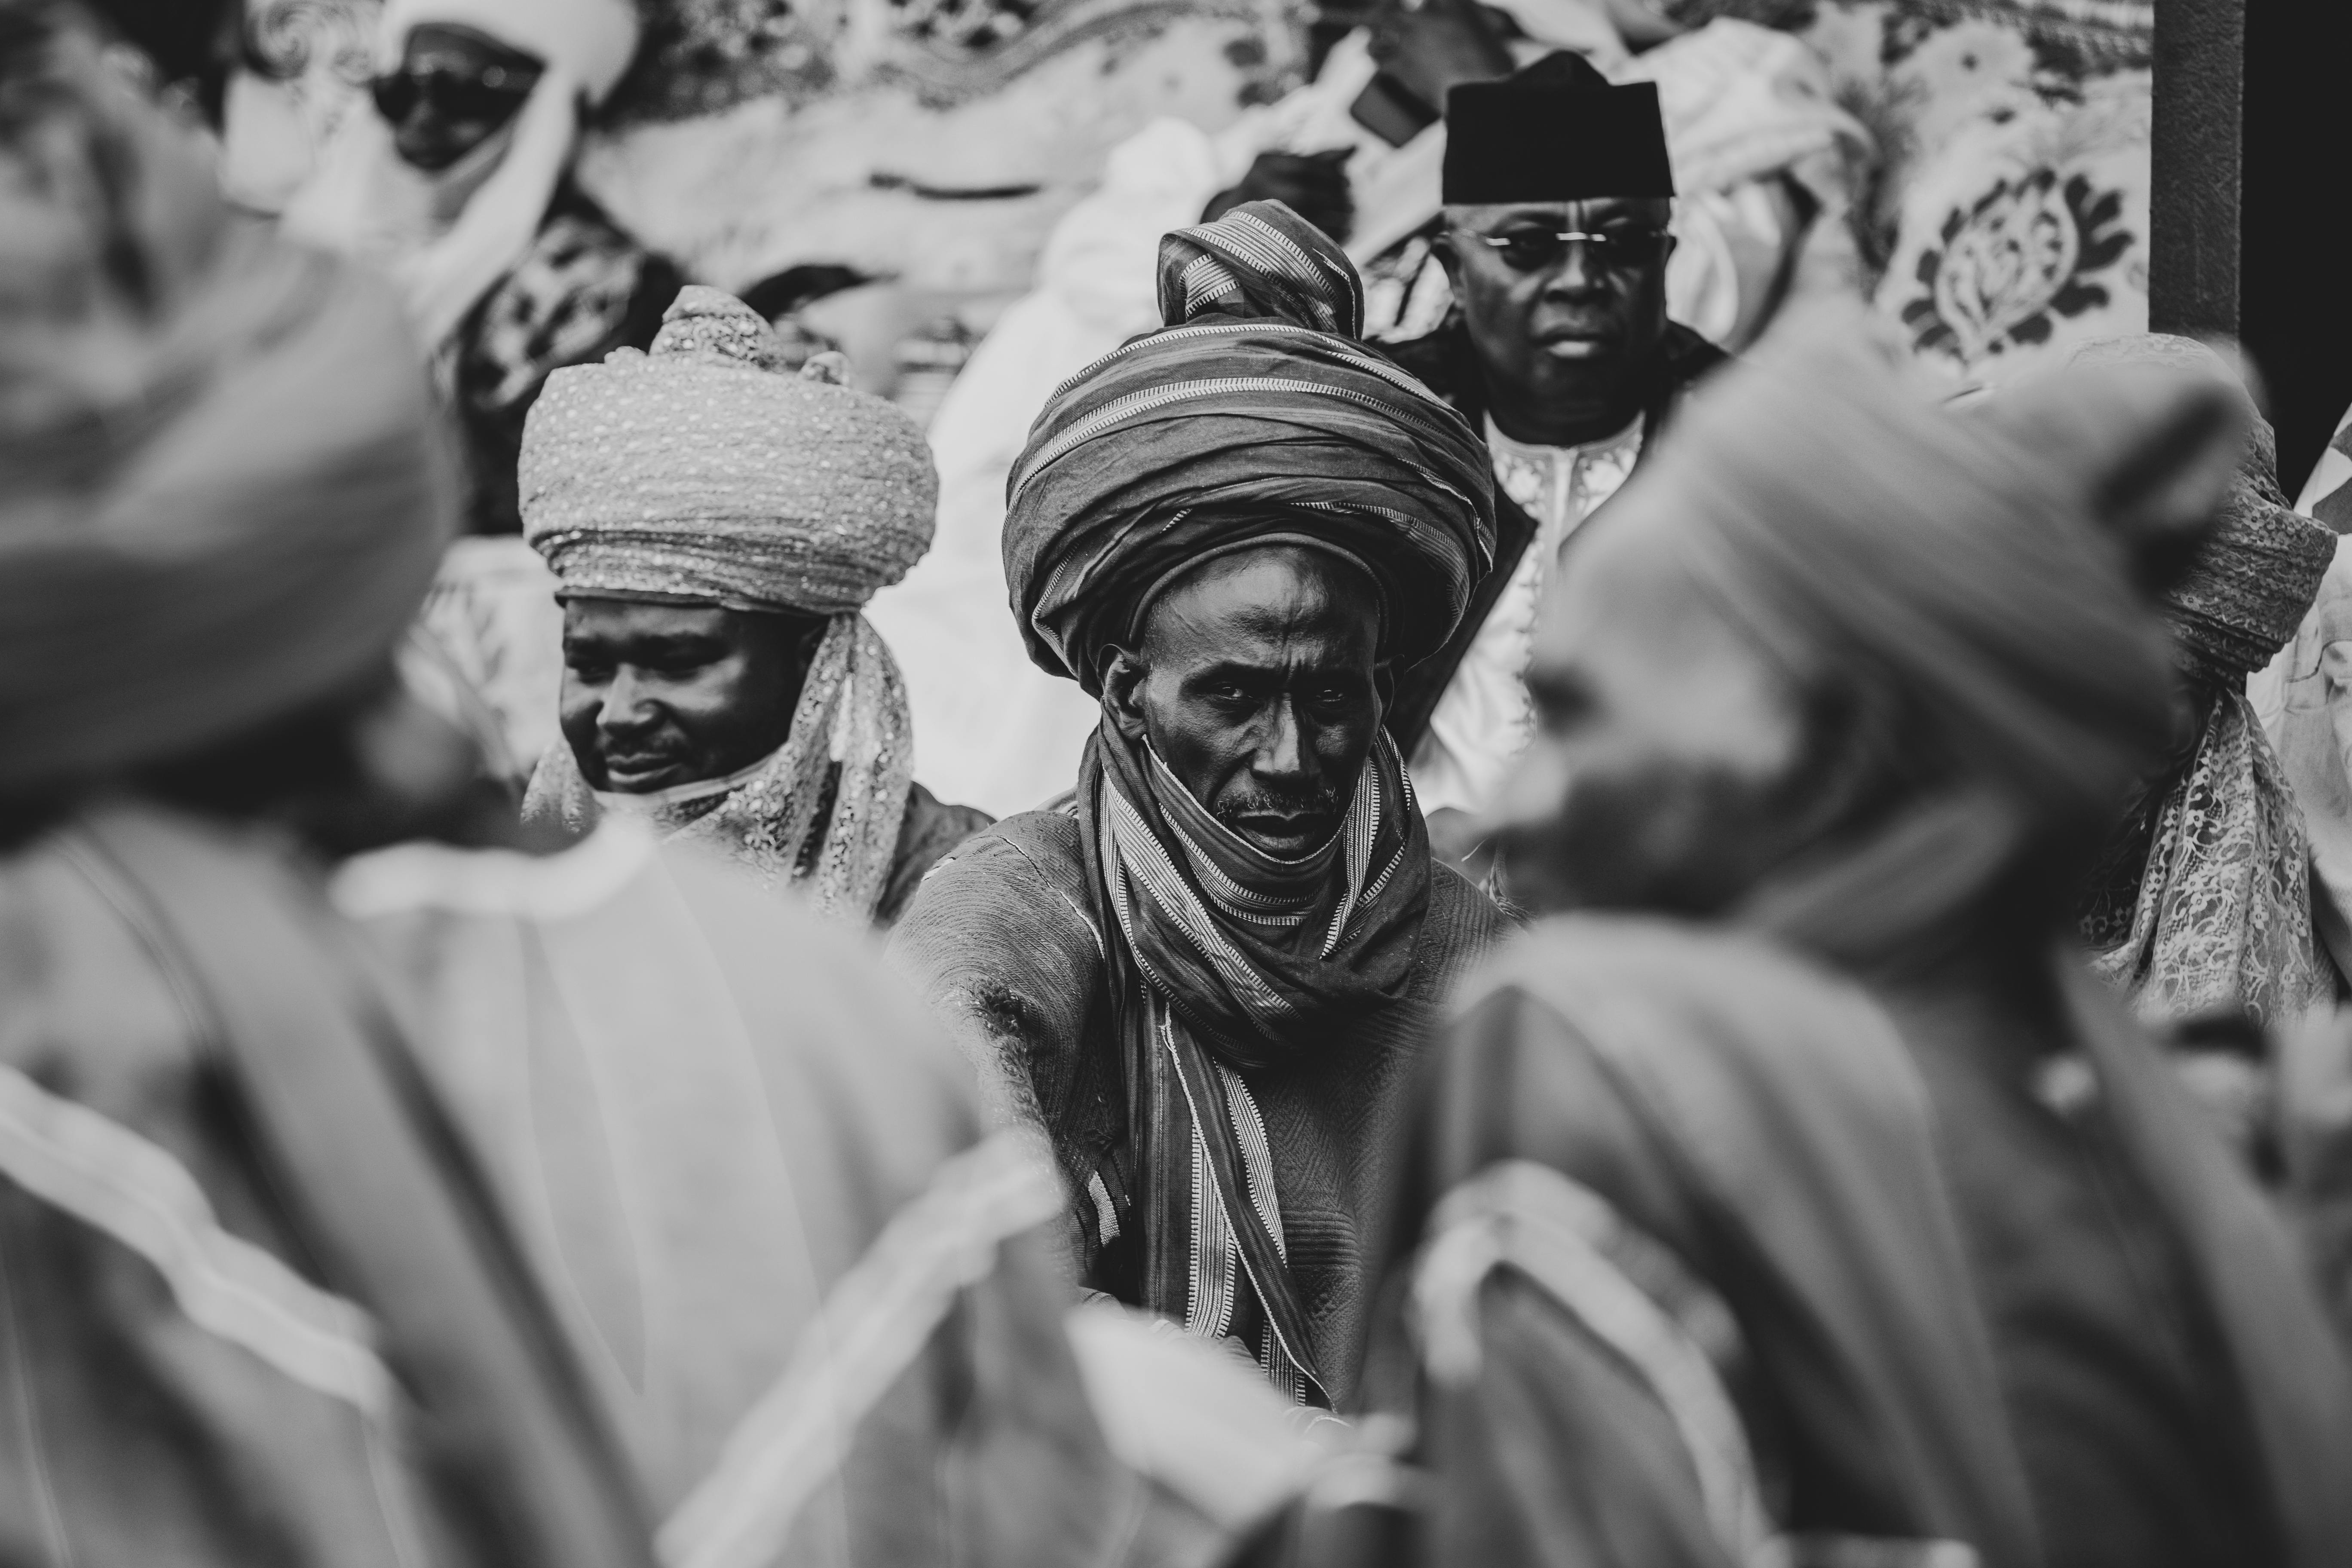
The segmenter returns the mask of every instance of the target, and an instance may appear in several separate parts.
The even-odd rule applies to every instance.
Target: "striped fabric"
[[[1100,358],[1055,390],[1010,474],[1003,546],[1007,583],[1033,660],[1096,690],[1098,647],[1125,632],[1138,595],[1206,554],[1273,531],[1306,532],[1358,559],[1382,586],[1385,656],[1406,667],[1444,645],[1494,552],[1493,479],[1482,442],[1451,405],[1360,340],[1363,285],[1343,251],[1279,203],[1259,202],[1162,237],[1158,281],[1165,326]]]
[[[377,1424],[391,1417],[398,1393],[377,1352],[375,1328],[362,1310],[307,1282],[270,1253],[224,1230],[194,1177],[167,1150],[81,1105],[50,1095],[22,1072],[0,1065],[0,1175],[139,1254],[162,1275],[181,1311],[204,1331],[237,1345],[284,1375],[320,1394],[345,1402]]]
[[[656,1542],[667,1568],[768,1568],[779,1559],[807,1501],[839,1470],[866,1415],[919,1356],[962,1290],[992,1273],[1001,1244],[1052,1216],[1061,1209],[1060,1186],[1021,1134],[1003,1131],[939,1166],[928,1188],[896,1215],[858,1261],[835,1283],[778,1381],[739,1423],[716,1468],[666,1521]]]

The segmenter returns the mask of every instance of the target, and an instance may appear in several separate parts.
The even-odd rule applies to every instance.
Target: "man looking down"
[[[1685,390],[1726,356],[1696,332],[1665,318],[1665,277],[1675,188],[1654,84],[1612,85],[1581,57],[1560,51],[1501,81],[1460,84],[1447,97],[1444,227],[1433,242],[1458,304],[1435,333],[1391,347],[1394,358],[1449,400],[1486,439],[1496,477],[1497,540],[1494,566],[1480,577],[1463,621],[1438,654],[1402,676],[1387,722],[1407,756],[1444,853],[1459,854],[1474,841],[1465,816],[1486,807],[1534,723],[1525,682],[1538,604],[1570,537],[1625,481]]]
[[[1247,1349],[1287,1396],[1328,1405],[1349,1395],[1360,1347],[1362,1251],[1377,1226],[1391,1137],[1423,1030],[1448,983],[1499,931],[1492,903],[1432,858],[1399,754],[1381,727],[1392,671],[1443,642],[1488,555],[1491,513],[1484,456],[1465,424],[1426,390],[1354,341],[1362,309],[1356,273],[1331,241],[1276,204],[1252,204],[1164,241],[1160,285],[1167,329],[1126,345],[1066,384],[1038,423],[1013,479],[1004,551],[1013,605],[1034,659],[1097,696],[1103,712],[1071,798],[1002,823],[940,864],[894,936],[894,955],[919,979],[1011,1113],[1049,1137],[1074,1201],[1066,1229],[1072,1269],[1088,1286]]]
[[[1531,675],[1541,726],[1501,803],[1514,889],[1555,910],[1465,994],[1419,1121],[1401,1244],[1392,1403],[1414,1411],[1435,1493],[1427,1561],[1587,1564],[1961,1561],[2074,1568],[2339,1563],[2352,1528],[2352,1381],[2281,1225],[2074,942],[2077,890],[2128,792],[2167,752],[2175,721],[2169,647],[2154,595],[2180,574],[2233,477],[2243,418],[2239,394],[2211,378],[2152,365],[2084,367],[1956,416],[1901,382],[1860,321],[1834,319],[1724,378],[1570,560],[1545,616]]]
[[[937,479],[919,429],[893,405],[825,379],[825,360],[795,376],[777,371],[773,330],[740,302],[712,289],[683,290],[649,355],[618,352],[603,365],[558,371],[527,429],[520,476],[528,538],[556,574],[564,607],[562,741],[544,755],[525,799],[526,818],[583,832],[607,810],[644,816],[667,836],[713,844],[768,884],[797,886],[838,919],[889,924],[939,856],[989,820],[982,813],[939,803],[911,779],[913,742],[903,685],[887,647],[858,611],[877,588],[902,576],[931,540]]]

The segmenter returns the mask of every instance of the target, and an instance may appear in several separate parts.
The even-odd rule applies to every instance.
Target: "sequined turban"
[[[517,471],[524,531],[572,595],[678,596],[757,609],[833,615],[857,611],[878,589],[900,579],[930,545],[935,520],[937,473],[920,429],[888,402],[811,375],[781,371],[777,341],[765,321],[733,298],[710,288],[687,287],[669,310],[649,353],[618,350],[599,365],[556,370],[528,418]]]
[[[1255,202],[1161,241],[1160,294],[1166,329],[1131,342],[1066,381],[1048,402],[1010,477],[1003,544],[1012,606],[1035,663],[1097,690],[1096,652],[1125,630],[1139,598],[1186,564],[1270,536],[1320,543],[1365,563],[1384,590],[1386,657],[1407,667],[1444,646],[1494,554],[1492,478],[1484,445],[1459,415],[1412,376],[1360,342],[1363,296],[1353,265],[1325,236],[1276,202]]]

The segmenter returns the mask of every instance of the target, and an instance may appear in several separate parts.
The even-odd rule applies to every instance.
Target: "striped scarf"
[[[1245,1340],[1276,1388],[1294,1400],[1328,1404],[1288,1270],[1274,1145],[1246,1076],[1276,1076],[1303,1053],[1345,1048],[1347,1021],[1402,997],[1429,894],[1427,836],[1399,756],[1383,733],[1364,765],[1339,829],[1324,847],[1298,861],[1276,860],[1215,822],[1151,751],[1103,726],[1091,744],[1077,795],[1090,879],[1106,916],[1113,1012],[1129,1092],[1129,1210],[1146,1216],[1140,1302],[1205,1337]]]

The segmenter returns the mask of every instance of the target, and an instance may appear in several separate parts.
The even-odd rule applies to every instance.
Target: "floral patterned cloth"
[[[2243,1009],[2273,1027],[2291,1026],[2327,1001],[2333,989],[2315,943],[2310,910],[2309,848],[2305,825],[2271,748],[2242,694],[2227,689],[2215,697],[2192,760],[2158,805],[2147,859],[2123,935],[2093,953],[2094,969],[2126,994],[2142,1021],[2160,1025],[2218,1011]]]

